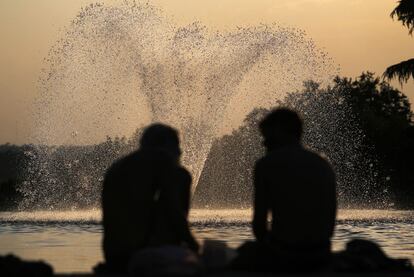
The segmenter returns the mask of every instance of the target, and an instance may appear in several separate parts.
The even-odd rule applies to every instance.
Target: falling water
[[[164,122],[179,129],[182,137],[183,162],[193,174],[196,185],[214,138],[236,126],[249,111],[256,107],[270,107],[290,92],[298,90],[302,87],[303,81],[311,79],[324,84],[337,72],[331,60],[301,30],[275,25],[260,25],[220,32],[210,30],[198,22],[185,26],[178,26],[159,9],[147,3],[127,2],[115,5],[93,4],[82,9],[47,56],[40,83],[41,92],[37,104],[34,139],[41,145],[81,145],[94,144],[104,141],[106,137],[124,136],[129,137],[139,128],[151,122]],[[55,148],[50,147],[35,153],[36,169],[29,168],[29,180],[24,183],[21,190],[25,196],[23,206],[27,207],[53,195],[65,181],[56,176],[55,167],[50,158]],[[39,173],[44,177],[39,181]]]

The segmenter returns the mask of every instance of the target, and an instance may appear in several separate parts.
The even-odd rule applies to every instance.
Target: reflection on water
[[[43,259],[52,264],[57,272],[72,272],[89,271],[97,262],[102,260],[102,255],[100,247],[102,230],[100,224],[100,211],[83,211],[81,212],[50,212],[18,213],[0,213],[0,254],[13,253],[26,259]],[[334,243],[334,250],[342,249],[345,243],[351,238],[368,238],[380,243],[388,254],[394,257],[406,257],[414,261],[414,212],[408,211],[354,210],[342,210],[339,214]],[[213,239],[225,241],[230,247],[236,247],[243,242],[252,238],[249,222],[251,217],[251,210],[194,210],[191,215],[193,229],[198,239]]]

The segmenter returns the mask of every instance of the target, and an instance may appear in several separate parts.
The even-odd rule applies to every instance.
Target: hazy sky
[[[150,2],[159,6],[179,24],[185,24],[195,21],[200,21],[213,29],[229,29],[239,26],[252,25],[275,22],[305,30],[318,46],[326,50],[341,67],[341,73],[345,76],[354,77],[367,70],[381,74],[387,66],[414,56],[414,40],[400,23],[392,20],[389,16],[397,1],[391,0],[155,0]],[[0,0],[0,142],[24,143],[29,141],[32,125],[32,104],[39,92],[37,86],[40,71],[44,65],[42,61],[47,55],[50,48],[62,34],[64,29],[84,5],[97,1],[79,0]],[[412,79],[403,89],[414,103],[414,83]],[[111,4],[116,1],[103,1]]]

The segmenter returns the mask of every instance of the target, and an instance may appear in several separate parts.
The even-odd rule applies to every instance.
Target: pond
[[[51,264],[57,272],[89,272],[95,264],[102,260],[101,242],[102,234],[102,228],[100,224],[101,215],[99,210],[86,211],[4,212],[0,214],[0,255],[12,253],[25,259],[36,260],[42,259]],[[346,242],[353,238],[363,238],[370,239],[382,245],[387,254],[393,257],[410,258],[414,263],[414,211],[376,210],[340,210],[335,235],[333,241],[334,250],[342,250]],[[244,242],[253,238],[250,226],[251,210],[193,210],[190,217],[193,231],[198,240],[213,239],[226,242],[230,247],[235,248]]]

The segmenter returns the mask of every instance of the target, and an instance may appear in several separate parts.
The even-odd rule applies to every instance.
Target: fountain
[[[264,25],[242,28],[225,32],[213,32],[198,22],[185,26],[177,26],[159,9],[147,3],[127,2],[118,5],[93,4],[82,9],[61,38],[51,50],[45,62],[45,68],[39,83],[41,90],[37,104],[34,140],[40,145],[90,145],[102,142],[106,137],[131,136],[137,128],[152,122],[164,122],[179,129],[182,137],[183,162],[193,174],[195,188],[214,139],[238,125],[247,113],[256,107],[272,107],[289,92],[300,90],[304,81],[312,79],[326,86],[336,72],[332,61],[301,30],[275,25],[270,26]],[[27,180],[20,189],[24,195],[23,208],[42,203],[60,193],[63,202],[67,200],[60,191],[64,180],[60,177],[56,168],[56,147],[45,147],[35,153],[33,160],[34,166],[30,168]],[[84,194],[91,193],[89,176],[81,176],[77,185]],[[69,157],[68,169],[79,163],[79,157]],[[120,155],[116,153],[101,153],[101,157],[111,155],[114,159]],[[92,178],[103,179],[98,173]],[[95,188],[93,193],[98,193],[100,189]],[[98,154],[96,164],[101,159]]]

